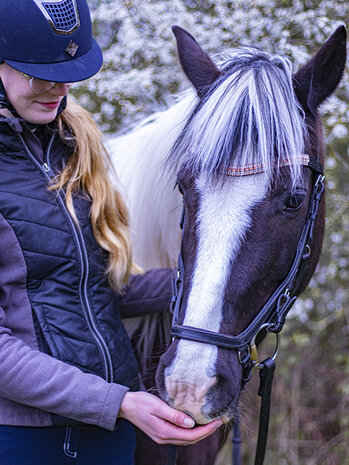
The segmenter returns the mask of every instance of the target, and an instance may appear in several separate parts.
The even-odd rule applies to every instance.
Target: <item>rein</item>
[[[257,367],[260,371],[260,383],[258,394],[261,398],[261,406],[258,439],[254,465],[263,465],[268,433],[272,383],[275,369],[275,359],[278,351],[279,337],[289,311],[297,299],[297,290],[303,278],[306,265],[311,254],[311,249],[315,224],[321,199],[324,191],[324,178],[322,165],[314,158],[307,155],[300,155],[298,163],[312,170],[314,176],[312,190],[306,220],[298,242],[295,258],[285,279],[274,292],[248,327],[237,336],[232,336],[190,326],[178,324],[179,311],[182,299],[184,267],[181,252],[179,253],[177,278],[172,282],[173,294],[171,301],[171,312],[173,313],[172,338],[179,338],[212,345],[222,348],[237,351],[239,361],[243,368],[241,390],[252,376],[252,369]],[[261,331],[267,331],[275,334],[277,339],[276,348],[273,356],[261,362],[258,361],[258,355],[255,341]],[[247,165],[243,167],[229,166],[223,173],[230,176],[241,176],[258,174],[264,171],[262,165]],[[237,420],[234,425],[233,452],[233,465],[241,465],[239,425]],[[167,465],[176,465],[176,446],[169,446]],[[183,235],[185,218],[184,202],[180,225]],[[287,166],[292,163],[286,159],[278,166]]]

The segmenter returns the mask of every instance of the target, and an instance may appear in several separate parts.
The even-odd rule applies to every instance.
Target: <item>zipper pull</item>
[[[54,174],[51,169],[47,162],[46,162],[42,164],[42,169],[51,177],[55,176],[54,175]]]
[[[52,179],[55,175],[50,166],[47,162],[44,162],[41,166],[41,167],[45,173],[46,173],[48,177]]]

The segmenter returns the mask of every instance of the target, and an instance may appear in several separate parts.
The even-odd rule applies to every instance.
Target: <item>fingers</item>
[[[125,396],[120,409],[119,416],[126,418],[148,435],[152,439],[159,444],[189,445],[198,442],[211,434],[222,424],[221,420],[216,420],[208,424],[194,427],[195,423],[191,417],[170,407],[164,402],[158,398],[146,392],[137,392],[133,393],[129,392]]]
[[[173,425],[168,424],[168,428],[164,428],[159,435],[156,440],[159,444],[166,444],[170,443],[176,445],[190,445],[200,441],[205,438],[212,434],[222,424],[221,420],[216,420],[204,426],[198,426],[190,430],[181,429]]]
[[[129,392],[126,393],[120,409],[119,416],[123,416],[132,421],[132,416],[139,415],[146,411],[151,414],[183,428],[191,428],[195,426],[195,421],[189,416],[184,413],[174,409],[169,406],[159,398],[146,392]]]
[[[158,417],[158,418],[167,422],[169,422],[160,429],[162,433],[162,440],[167,443],[171,443],[181,445],[185,445],[192,444],[199,441],[213,433],[222,424],[222,420],[216,420],[208,424],[201,426],[196,426],[194,429],[195,422],[191,417],[182,412],[172,408],[156,397],[156,401],[159,401],[156,412],[152,414]]]

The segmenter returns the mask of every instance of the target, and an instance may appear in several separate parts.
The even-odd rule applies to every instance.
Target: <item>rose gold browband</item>
[[[230,165],[226,168],[221,171],[224,174],[231,176],[246,176],[251,175],[260,174],[266,171],[274,168],[277,164],[270,164],[265,167],[263,164],[247,164],[242,166]],[[282,167],[289,166],[293,164],[300,164],[309,168],[319,173],[323,174],[323,169],[321,163],[317,161],[317,159],[306,154],[302,154],[295,160],[291,160],[287,158],[277,163],[278,167]]]

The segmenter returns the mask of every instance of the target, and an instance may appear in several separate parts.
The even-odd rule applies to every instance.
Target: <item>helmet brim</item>
[[[24,73],[37,78],[53,82],[75,82],[82,81],[91,77],[99,71],[103,63],[103,54],[97,42],[93,39],[92,46],[88,52],[81,56],[63,62],[53,63],[30,63],[18,62],[13,60],[3,59],[7,64],[17,70]]]

